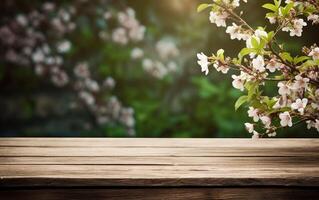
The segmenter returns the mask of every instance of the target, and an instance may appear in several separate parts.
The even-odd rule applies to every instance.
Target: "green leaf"
[[[306,56],[301,56],[299,57],[295,57],[294,60],[294,64],[297,64],[305,61],[310,59],[310,57]]]
[[[224,50],[223,49],[219,49],[216,54],[218,58],[219,59],[224,60]]]
[[[274,31],[272,31],[268,33],[268,42],[272,40],[274,36]]]
[[[197,12],[201,12],[207,8],[213,5],[209,4],[200,4],[197,8]]]
[[[246,101],[247,103],[248,98],[249,97],[245,95],[240,97],[239,97],[236,102],[235,105],[235,110],[239,110],[237,109],[242,106]]]
[[[276,7],[279,7],[281,3],[281,0],[274,0],[274,3]]]
[[[290,54],[291,53],[285,52],[281,53],[280,52],[280,56],[283,60],[291,62],[293,61],[293,59]]]
[[[243,56],[247,55],[251,53],[255,53],[256,52],[255,49],[248,48],[244,48],[240,51],[239,56],[240,58],[245,57]]]
[[[252,37],[251,40],[252,45],[254,48],[258,48],[259,46],[259,41],[255,38],[257,37]]]
[[[293,8],[294,4],[295,3],[290,3],[286,5],[284,9],[285,14],[288,14],[291,9]]]
[[[277,7],[275,5],[268,3],[266,5],[265,3],[262,7],[266,9],[268,9],[275,12],[277,11]]]
[[[259,83],[257,82],[246,82],[245,85],[245,87],[248,92],[248,100],[251,100],[254,96],[258,90]]]

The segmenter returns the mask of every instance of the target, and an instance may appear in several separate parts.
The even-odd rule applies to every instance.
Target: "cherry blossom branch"
[[[213,0],[213,4],[214,4],[222,8],[229,14],[239,21],[241,23],[243,24],[241,25],[245,25],[250,31],[254,32],[254,29],[244,20],[238,15],[234,12],[226,7],[226,6],[221,4],[214,1]]]

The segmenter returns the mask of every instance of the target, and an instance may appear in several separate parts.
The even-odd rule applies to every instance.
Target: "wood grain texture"
[[[206,186],[213,187],[262,186],[267,187],[274,186],[319,187],[319,140],[313,139],[263,139],[259,140],[243,139],[159,139],[143,138],[139,139],[91,138],[0,138],[0,188],[6,188],[13,187],[17,188],[22,187],[100,187],[155,186],[167,187],[182,186]]]
[[[286,188],[150,188],[144,189],[140,188],[128,189],[105,189],[53,189],[31,190],[0,190],[0,197],[6,200],[59,200],[63,199],[72,200],[77,199],[90,200],[92,199],[97,200],[101,199],[124,200],[183,200],[187,199],[196,200],[299,200],[297,199],[306,200],[316,200],[319,194],[319,190],[313,189],[299,188],[284,189]]]

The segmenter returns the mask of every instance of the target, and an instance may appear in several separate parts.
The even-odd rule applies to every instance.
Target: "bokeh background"
[[[245,106],[235,112],[234,103],[241,93],[232,87],[230,77],[212,71],[208,76],[202,74],[196,62],[196,52],[204,52],[210,54],[221,48],[225,49],[227,55],[234,56],[245,45],[238,41],[231,41],[223,28],[219,29],[208,21],[208,12],[197,14],[196,9],[197,5],[206,1],[192,0],[82,0],[48,2],[37,0],[24,1],[14,0],[2,0],[0,6],[0,120],[0,136],[70,136],[93,137],[252,137],[244,129],[243,124],[248,121],[247,112]],[[280,34],[281,41],[285,41],[285,47],[294,54],[299,54],[302,46],[318,42],[319,28],[307,26],[303,38],[291,38],[285,33]],[[251,1],[243,5],[244,17],[253,27],[262,26],[268,30],[272,28],[264,18],[266,11],[260,7],[265,1]],[[293,128],[284,130],[278,133],[278,137],[317,137],[319,133],[307,130],[303,124]],[[273,85],[265,89],[269,95],[276,93],[277,87]]]

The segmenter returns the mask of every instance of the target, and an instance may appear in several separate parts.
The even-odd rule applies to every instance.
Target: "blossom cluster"
[[[130,42],[138,42],[143,40],[145,34],[146,28],[138,21],[136,17],[135,12],[132,8],[128,8],[124,11],[120,11],[116,13],[114,13],[111,11],[107,11],[103,13],[103,16],[104,20],[109,21],[115,21],[116,25],[110,33],[108,31],[102,30],[99,33],[100,37],[105,40],[110,40],[110,39],[114,42],[121,45],[126,45]]]
[[[172,39],[166,38],[162,38],[161,40],[157,41],[155,45],[155,50],[152,46],[149,52],[153,52],[156,56],[155,58],[151,58],[153,54],[149,53],[144,53],[143,49],[137,48],[132,49],[131,54],[131,58],[135,60],[142,60],[142,66],[145,72],[158,79],[162,79],[168,75],[173,73],[173,74],[177,72],[178,66],[177,62],[175,61],[178,56],[179,56],[180,52],[175,43]]]
[[[21,67],[30,67],[38,77],[45,81],[49,80],[58,88],[70,90],[78,97],[79,102],[73,102],[69,105],[78,105],[73,107],[84,107],[94,116],[96,123],[100,125],[114,123],[118,123],[126,128],[128,135],[134,135],[134,130],[135,122],[133,109],[125,107],[116,97],[111,94],[116,85],[116,81],[110,76],[104,77],[97,76],[92,72],[93,68],[88,61],[83,58],[83,62],[76,63],[68,59],[68,55],[72,49],[76,44],[72,42],[69,36],[77,31],[78,22],[74,14],[79,14],[79,8],[83,9],[87,2],[82,1],[71,6],[50,2],[44,2],[38,7],[34,7],[30,10],[20,11],[14,16],[7,16],[2,21],[0,25],[0,45],[2,50],[1,61],[5,63],[9,66],[14,65]],[[135,18],[135,11],[129,7],[123,11],[119,11],[109,6],[105,6],[94,5],[98,7],[108,8],[101,15],[102,20],[110,20],[116,17],[115,24],[116,28],[108,29],[102,31],[111,37],[101,37],[117,44],[123,45],[140,41],[144,38],[145,27]],[[100,31],[99,36],[103,35]],[[120,32],[124,32],[122,36]]]
[[[239,1],[219,0],[214,0],[212,4],[201,4],[198,8],[198,12],[211,7],[209,21],[219,27],[225,27],[231,39],[243,40],[246,46],[240,50],[237,58],[225,57],[223,48],[217,51],[216,55],[207,56],[203,53],[197,53],[198,63],[201,67],[201,71],[208,75],[211,64],[218,72],[226,74],[230,71],[239,71],[239,74],[232,74],[232,84],[234,88],[247,93],[240,97],[235,104],[236,110],[245,103],[249,106],[248,116],[252,118],[253,123],[245,123],[246,130],[252,134],[253,139],[265,136],[272,137],[276,136],[278,129],[285,127],[291,127],[300,123],[306,123],[308,128],[315,128],[319,133],[319,48],[315,43],[310,47],[303,47],[301,52],[303,55],[293,57],[290,53],[285,50],[282,45],[278,43],[277,35],[278,31],[289,32],[290,37],[301,37],[305,26],[318,24],[319,5],[319,1],[298,1],[286,0],[283,5],[280,1],[274,0],[274,4],[268,3],[263,5],[264,8],[270,11],[266,16],[270,23],[278,25],[274,31],[266,31],[263,27],[252,28],[235,10],[239,5]],[[267,87],[269,82],[273,82],[277,82],[278,92],[276,96],[268,96],[263,91],[263,87]]]

